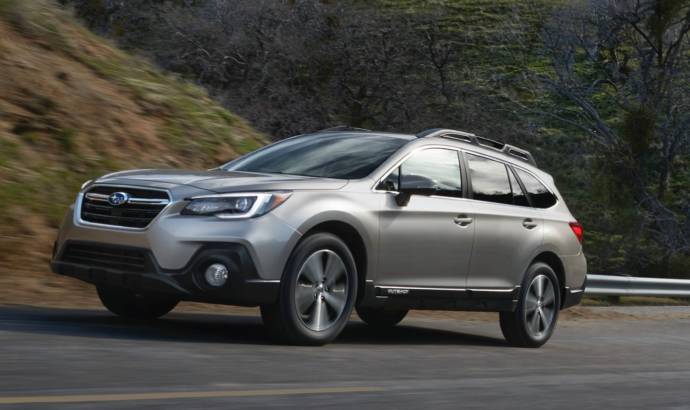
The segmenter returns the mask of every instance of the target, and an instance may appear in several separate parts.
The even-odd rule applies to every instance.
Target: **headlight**
[[[225,194],[201,196],[191,198],[189,204],[181,211],[181,215],[214,216],[225,219],[233,219],[257,217],[265,214],[285,202],[290,196],[291,192],[273,192],[269,193],[257,193]]]

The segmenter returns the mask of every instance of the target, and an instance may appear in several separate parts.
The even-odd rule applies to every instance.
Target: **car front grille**
[[[166,191],[141,188],[136,188],[109,186],[95,186],[86,192],[83,198],[81,206],[81,219],[87,222],[131,228],[146,228],[151,222],[171,201]],[[122,202],[117,204],[109,200],[110,196],[116,193],[123,193],[120,199],[125,198]]]
[[[94,267],[101,267],[116,270],[135,272],[143,272],[147,271],[148,263],[149,259],[145,250],[96,244],[69,243],[62,255],[62,261],[72,263]]]

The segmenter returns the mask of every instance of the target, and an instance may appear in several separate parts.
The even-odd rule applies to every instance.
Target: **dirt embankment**
[[[0,216],[0,303],[34,303],[70,301],[74,304],[91,303],[94,295],[78,282],[60,278],[50,273],[48,267],[53,241],[62,216],[83,181],[108,172],[133,168],[161,168],[174,167],[204,169],[212,167],[264,144],[266,140],[240,118],[213,102],[202,89],[161,71],[145,60],[131,56],[90,32],[73,19],[68,11],[47,0],[0,0]]]

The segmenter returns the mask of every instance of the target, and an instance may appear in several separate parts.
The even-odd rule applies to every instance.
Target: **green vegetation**
[[[571,209],[586,228],[586,250],[592,272],[690,278],[690,174],[687,126],[679,125],[688,121],[690,39],[687,33],[690,16],[688,0],[663,0],[623,4],[606,8],[603,4],[541,0],[530,1],[448,0],[431,2],[419,0],[378,0],[385,8],[413,15],[434,14],[446,40],[457,45],[463,63],[472,74],[468,81],[458,80],[468,89],[474,88],[492,98],[489,103],[498,108],[496,117],[518,129],[531,127],[529,134],[520,136],[516,142],[531,149],[542,166],[554,175]],[[499,139],[510,140],[509,136],[497,134]],[[499,114],[519,113],[521,117]]]

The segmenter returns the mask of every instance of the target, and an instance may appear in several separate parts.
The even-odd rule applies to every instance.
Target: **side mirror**
[[[427,196],[431,196],[437,194],[439,191],[435,188],[403,188],[399,189],[398,193],[395,198],[397,205],[403,207],[408,205],[412,195]]]
[[[428,196],[433,195],[437,192],[436,185],[434,181],[424,176],[412,174],[402,175],[402,169],[400,168],[395,172],[390,174],[388,178],[380,183],[377,188],[388,191],[397,191],[395,197],[396,204],[401,207],[406,207],[409,203],[412,195],[421,195]]]
[[[409,203],[412,193],[413,192],[402,190],[401,189],[395,197],[396,204],[401,207],[407,206]]]

